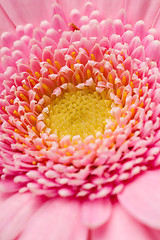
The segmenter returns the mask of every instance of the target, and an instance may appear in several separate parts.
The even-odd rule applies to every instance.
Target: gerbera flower
[[[160,37],[159,33],[160,9],[160,1],[151,0],[127,1],[106,0],[92,1],[59,0],[55,1],[38,1],[2,0],[0,10],[1,30],[0,99],[0,240],[30,240],[34,239],[43,240],[115,240],[119,239],[126,240],[138,239],[143,240],[156,240],[160,239],[160,113]]]

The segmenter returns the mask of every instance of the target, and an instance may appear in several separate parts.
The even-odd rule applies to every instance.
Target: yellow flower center
[[[51,133],[56,133],[61,140],[65,135],[69,135],[72,137],[79,134],[81,138],[84,139],[88,136],[91,135],[95,136],[97,132],[103,133],[105,129],[106,121],[108,119],[113,119],[110,113],[111,105],[113,102],[110,98],[107,90],[104,90],[101,94],[94,90],[87,88],[82,89],[84,90],[69,90],[65,92],[59,96],[54,99],[48,107],[49,111],[47,115],[45,113],[45,119],[44,121],[47,127],[51,128]]]

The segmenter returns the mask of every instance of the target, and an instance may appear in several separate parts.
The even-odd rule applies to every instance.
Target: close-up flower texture
[[[0,240],[156,240],[160,240],[160,0],[56,0],[0,0],[0,7],[0,150]]]

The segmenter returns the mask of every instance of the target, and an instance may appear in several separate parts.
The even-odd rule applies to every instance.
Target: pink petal
[[[155,29],[159,31],[159,26],[158,24],[160,20],[159,10],[160,6],[160,2],[157,0],[152,0],[150,3],[150,5],[146,14],[144,18],[144,23],[145,21],[146,26],[150,27],[154,27]],[[151,20],[152,18],[152,22]]]
[[[57,199],[53,200],[54,199],[51,200],[46,202],[33,217],[29,223],[26,227],[26,231],[24,233],[20,238],[20,240],[45,240],[43,239],[52,240],[72,240],[70,239],[79,240],[87,240],[87,229],[83,226],[81,225],[80,220],[80,207],[78,203],[78,202],[69,200],[71,201],[61,199]]]
[[[136,23],[133,28],[133,33],[134,31],[135,36],[139,36],[141,40],[145,37],[146,33],[146,28],[145,23],[141,20],[137,22]]]
[[[18,187],[13,181],[9,181],[5,180],[6,181],[0,181],[0,192],[1,194],[12,193],[12,194],[18,191]]]
[[[50,0],[44,1],[46,0],[40,0],[42,1],[37,0],[31,1],[33,0],[22,0],[24,1],[18,0],[11,0],[13,1],[8,0],[4,0],[0,2],[4,10],[9,17],[16,26],[21,24],[23,25],[29,23],[31,23],[37,25],[43,20],[48,20],[51,18],[52,12],[51,7],[52,1]]]
[[[71,12],[73,9],[77,9],[81,11],[82,11],[82,9],[84,5],[84,3],[87,1],[83,0],[79,1],[80,0],[58,0],[59,5],[61,6],[63,11],[64,11],[66,18],[70,19],[69,18],[69,16]]]
[[[83,224],[89,228],[96,228],[102,225],[106,222],[107,222],[111,214],[111,209],[112,211],[111,204],[108,198],[107,199],[103,199],[92,201],[87,201],[82,204],[81,213],[82,220]]]
[[[14,196],[4,201],[4,202],[0,207],[0,213],[1,211],[0,220],[0,239],[10,240],[15,238],[22,232],[25,227],[27,222],[34,213],[38,206],[39,206],[39,202],[38,199],[31,194],[22,194],[24,195],[18,194],[12,195]]]
[[[24,228],[26,223],[31,215],[33,214],[35,210],[37,205],[36,198],[33,198],[33,195],[29,194],[15,194],[10,197],[5,199],[4,200],[0,199],[0,239],[10,240],[11,239],[17,237]]]
[[[160,238],[160,231],[155,230],[151,229],[149,229],[149,231],[151,235],[153,240],[159,240]]]
[[[91,55],[92,53],[95,57],[96,61],[100,61],[99,62],[103,59],[103,54],[99,45],[100,44],[95,44],[91,51]]]
[[[145,54],[144,47],[142,46],[137,47],[132,53],[131,56],[132,58],[136,58],[142,61],[146,60],[145,59]]]
[[[113,207],[113,211],[111,217],[111,218],[107,224],[98,229],[92,231],[92,240],[136,240],[134,239],[141,240],[153,240],[145,227],[139,223],[134,220],[119,204],[115,204]]]
[[[53,29],[58,30],[56,31],[61,30],[63,31],[66,30],[67,26],[65,22],[61,16],[59,15],[55,15],[53,16],[52,25]]]
[[[150,227],[160,230],[160,170],[152,170],[154,171],[149,171],[138,177],[124,188],[123,192],[118,195],[118,198],[120,202],[134,217]]]
[[[11,31],[15,29],[15,26],[4,10],[1,5],[0,8],[0,22],[4,24],[1,24],[0,27],[0,36],[2,32]]]
[[[147,47],[146,50],[146,56],[150,58],[150,59],[154,61],[158,61],[159,60],[160,52],[160,42],[157,40],[152,41]]]
[[[137,5],[134,0],[129,0],[127,1],[126,2],[126,8],[127,18],[130,24],[131,22],[132,24],[139,20],[142,20],[146,19],[147,21],[147,26],[148,24],[151,25],[152,23],[152,19],[154,20],[155,15],[153,14],[156,14],[156,10],[158,11],[157,7],[158,1],[152,0],[139,0]],[[155,3],[156,1],[156,5]],[[148,27],[149,29],[149,26]]]
[[[108,19],[109,18],[115,19],[117,17],[118,13],[120,10],[120,9],[124,8],[124,0],[118,0],[120,1],[115,0],[109,1],[111,0],[99,0],[97,5],[97,0],[92,0],[94,6],[96,6],[96,7],[99,11],[102,17],[103,16],[106,20],[106,15]]]

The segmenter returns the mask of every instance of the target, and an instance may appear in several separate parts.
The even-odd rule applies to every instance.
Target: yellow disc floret
[[[103,93],[98,93],[97,91],[89,89],[90,88],[86,88],[82,90],[75,90],[71,91],[69,90],[62,94],[54,100],[52,102],[48,107],[49,111],[48,115],[45,114],[45,119],[44,121],[47,127],[51,129],[51,133],[56,133],[60,140],[64,135],[69,135],[72,137],[76,135],[80,135],[83,140],[90,135],[95,135],[99,131],[103,133],[105,128],[106,123],[106,119],[113,118],[110,113],[112,101],[108,95],[107,91],[104,90]]]

